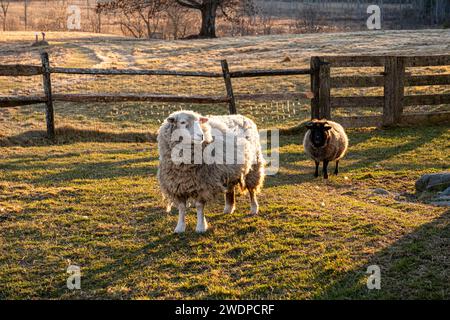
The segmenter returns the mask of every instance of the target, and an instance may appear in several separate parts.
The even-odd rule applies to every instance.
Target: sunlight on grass
[[[187,232],[181,236],[172,233],[177,218],[175,211],[166,214],[156,177],[158,162],[156,132],[166,115],[180,109],[192,109],[205,114],[227,114],[227,105],[156,104],[148,103],[55,103],[57,137],[53,143],[46,139],[44,105],[2,109],[0,115],[0,299],[50,298],[191,299],[293,299],[450,298],[448,249],[450,236],[448,210],[418,200],[414,194],[414,182],[422,174],[449,170],[450,130],[447,124],[386,129],[369,128],[348,130],[350,141],[349,153],[343,161],[341,174],[327,181],[313,178],[313,163],[303,152],[301,133],[280,137],[280,173],[267,178],[260,200],[261,210],[259,216],[248,216],[248,195],[239,195],[236,214],[224,215],[221,200],[208,204],[206,213],[211,229],[204,235],[194,234],[196,214],[189,210]],[[444,44],[449,32],[440,30],[410,31],[402,38],[395,32],[248,37],[192,41],[140,41],[121,37],[75,33],[47,33],[52,66],[220,71],[220,59],[227,58],[232,69],[283,69],[308,67],[312,55],[386,53],[412,54],[449,53]],[[223,79],[183,79],[176,77],[107,77],[54,75],[54,93],[131,92],[224,95]],[[238,111],[255,120],[260,129],[293,127],[310,117],[309,100],[258,103],[239,101]],[[39,65],[39,49],[30,48],[30,32],[0,33],[0,63],[23,63]],[[296,92],[309,88],[309,77],[287,77],[283,78],[235,80],[236,93],[285,91]],[[40,77],[9,79],[0,76],[0,95],[41,95],[42,85]],[[365,286],[367,265],[378,264],[382,270],[382,291],[368,291]],[[71,291],[66,288],[67,266],[80,265],[82,272],[82,291]],[[335,110],[332,115],[378,114],[381,110],[362,106],[361,111]],[[346,89],[335,94],[380,94],[379,89]],[[409,89],[412,94],[435,93],[448,87],[418,87]],[[449,111],[447,106],[406,108],[409,113],[436,110]],[[415,70],[418,74],[449,73],[448,68]],[[385,188],[387,195],[374,194],[374,188]],[[373,67],[365,71],[375,73],[383,71]],[[360,74],[350,68],[345,74]],[[282,62],[287,55],[291,62]]]
[[[67,298],[307,298],[448,297],[449,293],[442,259],[424,260],[423,254],[438,257],[441,249],[431,246],[429,240],[444,244],[443,232],[449,232],[444,209],[405,199],[403,195],[413,193],[415,179],[423,172],[448,170],[448,148],[432,148],[436,145],[448,145],[450,130],[446,127],[435,126],[418,129],[350,130],[351,148],[340,175],[327,182],[312,179],[313,165],[303,154],[299,136],[284,137],[281,141],[281,171],[277,176],[268,177],[261,201],[261,214],[256,217],[247,216],[248,204],[245,196],[239,196],[237,213],[230,215],[221,214],[221,201],[208,205],[207,214],[212,229],[205,235],[194,234],[195,214],[188,214],[188,233],[180,236],[171,234],[177,217],[164,211],[156,180],[157,152],[155,143],[115,143],[75,142],[64,145],[2,148],[0,167],[0,216],[1,226],[0,285],[2,298],[60,297]],[[379,293],[368,292],[364,285],[365,267],[376,262],[382,265],[384,290]],[[65,288],[65,269],[70,264],[81,265],[83,272],[82,292],[71,292]],[[371,189],[381,186],[391,192],[387,197],[371,195]],[[413,265],[419,268],[425,264],[433,273],[426,276],[411,269]],[[435,291],[428,293],[422,289],[432,275]],[[404,272],[415,275],[406,284],[399,279]],[[433,238],[413,236],[422,230],[432,233]],[[412,240],[417,254],[410,256],[409,246]]]

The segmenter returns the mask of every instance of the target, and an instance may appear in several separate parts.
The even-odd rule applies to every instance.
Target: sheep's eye
[[[185,121],[181,121],[180,123],[181,125],[185,125],[187,123]]]

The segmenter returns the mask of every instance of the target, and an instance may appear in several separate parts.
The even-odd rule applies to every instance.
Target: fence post
[[[317,57],[312,57],[311,60],[310,64],[311,74],[311,92],[313,93],[313,97],[311,100],[311,119],[317,119],[320,117],[319,102],[319,97],[320,75],[320,59]]]
[[[404,85],[405,71],[405,67],[404,58],[400,57],[390,57],[386,57],[385,63],[384,80],[384,98],[383,121],[383,126],[391,126],[399,123],[403,112]]]
[[[397,66],[397,61],[395,57],[390,56],[385,58],[384,81],[384,100],[383,117],[382,126],[388,126],[393,125],[395,121],[394,116],[395,100],[396,96],[395,94],[396,80],[395,82]]]
[[[232,114],[237,114],[235,99],[233,91],[232,83],[227,60],[222,60],[221,62],[223,74],[224,79],[227,93],[227,97],[229,98],[229,113]]]
[[[51,79],[50,70],[49,57],[47,52],[41,53],[41,58],[43,70],[43,83],[44,91],[46,98],[46,117],[47,131],[47,135],[49,139],[54,139],[55,135],[54,112],[52,94]]]
[[[319,82],[319,106],[320,114],[319,118],[324,119],[331,119],[331,94],[330,90],[331,86],[330,71],[330,64],[320,61]]]
[[[400,123],[403,112],[404,103],[405,81],[405,74],[406,70],[405,63],[405,58],[403,57],[397,57],[397,102],[396,107],[394,110],[394,118],[396,123]]]

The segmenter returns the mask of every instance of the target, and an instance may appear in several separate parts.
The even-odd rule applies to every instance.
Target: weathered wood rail
[[[221,61],[222,73],[189,71],[154,70],[114,69],[96,69],[51,67],[48,54],[44,52],[41,56],[42,66],[22,65],[0,65],[0,76],[12,76],[14,77],[43,75],[44,96],[22,96],[10,97],[0,96],[0,108],[7,107],[14,107],[41,103],[45,103],[46,107],[47,135],[52,139],[55,135],[55,128],[53,102],[57,101],[64,102],[122,102],[135,101],[158,102],[187,103],[210,104],[227,103],[229,107],[229,114],[237,114],[236,100],[269,101],[300,99],[311,99],[313,95],[309,92],[252,94],[234,94],[231,78],[235,78],[303,75],[310,75],[310,69],[270,70],[247,70],[230,72],[226,60]],[[187,95],[187,96],[163,94],[52,94],[51,74],[94,75],[117,76],[121,75],[140,76],[171,76],[217,78],[223,78],[225,83],[226,95],[218,96]]]
[[[173,71],[169,70],[99,69],[69,68],[51,67],[47,53],[41,53],[42,66],[24,65],[0,65],[0,76],[9,76],[13,77],[42,75],[44,90],[43,96],[0,96],[0,108],[21,106],[41,103],[45,104],[46,111],[47,133],[50,138],[54,138],[55,130],[53,101],[70,102],[116,102],[137,101],[211,104],[228,103],[230,115],[237,113],[236,100],[267,101],[275,101],[305,99],[311,99],[311,117],[332,119],[332,110],[338,108],[352,108],[375,107],[383,108],[383,116],[349,117],[337,119],[346,126],[387,126],[403,123],[412,123],[424,121],[450,121],[450,112],[418,114],[403,114],[404,106],[450,104],[450,94],[405,95],[405,87],[412,86],[450,85],[450,74],[426,75],[412,75],[406,72],[407,68],[450,65],[450,55],[422,56],[334,56],[312,57],[310,67],[306,69],[271,70],[252,70],[230,71],[227,60],[221,61],[222,72]],[[119,75],[136,75],[223,78],[225,85],[225,94],[221,96],[150,94],[52,94],[51,74],[96,75],[114,76]],[[311,92],[303,92],[252,94],[235,94],[233,90],[232,78],[240,78],[289,76],[304,75],[310,76],[311,84]],[[331,89],[354,88],[368,88],[371,87],[384,87],[383,96],[346,96],[334,97],[331,93]],[[384,67],[384,72],[370,76],[331,76],[331,68],[347,68]]]
[[[312,101],[311,116],[317,118],[332,118],[332,110],[339,108],[350,108],[379,107],[383,108],[383,116],[347,117],[339,120],[348,126],[389,126],[404,123],[429,120],[438,121],[450,121],[450,112],[446,112],[419,114],[403,114],[404,106],[450,104],[450,94],[405,95],[405,87],[417,86],[450,85],[450,74],[426,75],[413,75],[405,70],[417,67],[436,66],[450,66],[450,55],[436,55],[434,56],[359,56],[355,57],[341,56],[333,56],[313,57],[311,61],[311,86],[314,97]],[[368,88],[370,87],[383,87],[385,93],[381,96],[344,96],[334,97],[331,93],[331,89],[354,88]],[[331,68],[356,68],[372,67],[384,67],[384,71],[377,75],[367,76],[331,76]]]

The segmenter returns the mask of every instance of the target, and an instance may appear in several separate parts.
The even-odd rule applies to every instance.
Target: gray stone
[[[450,206],[450,195],[446,195],[446,191],[449,189],[447,189],[443,192],[441,192],[436,195],[431,201],[431,204],[438,206]]]
[[[415,187],[417,192],[421,192],[428,191],[426,192],[440,191],[445,190],[450,187],[450,172],[444,172],[442,173],[428,174],[424,175],[416,181]]]
[[[448,188],[444,190],[441,194],[441,196],[450,196],[450,187],[448,187]]]

